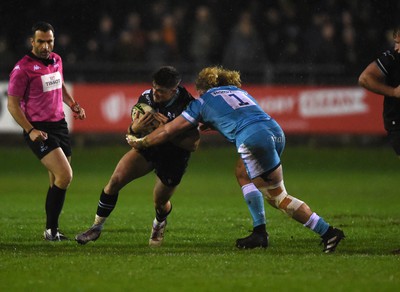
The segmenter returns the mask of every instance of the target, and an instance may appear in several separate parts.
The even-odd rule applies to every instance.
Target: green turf
[[[81,246],[73,242],[50,243],[42,240],[44,224],[44,203],[47,179],[47,173],[26,148],[4,148],[0,149],[0,291],[207,291],[400,291],[400,256],[391,254],[391,249],[400,248],[400,217],[399,208],[400,162],[389,148],[317,148],[288,147],[283,156],[285,183],[288,191],[306,202],[329,222],[343,229],[347,237],[340,245],[335,254],[322,254],[318,236],[271,207],[266,206],[271,246],[265,250],[237,250],[234,246],[235,239],[247,235],[251,227],[250,216],[233,175],[236,156],[233,148],[202,148],[194,154],[186,175],[173,198],[174,210],[170,217],[164,246],[157,249],[148,248],[148,238],[154,213],[152,203],[153,174],[131,183],[121,192],[117,206],[106,224],[102,235],[97,242]],[[71,237],[90,226],[94,217],[100,192],[126,147],[73,149],[74,179],[68,193],[60,223],[62,230]]]

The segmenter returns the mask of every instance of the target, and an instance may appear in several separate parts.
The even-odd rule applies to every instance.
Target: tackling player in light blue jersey
[[[202,123],[218,131],[229,141],[236,144],[237,149],[245,164],[250,177],[254,178],[276,167],[281,163],[279,157],[283,150],[285,142],[284,134],[277,122],[264,112],[254,99],[245,91],[235,86],[221,86],[209,90],[196,100],[189,104],[188,108],[181,114],[186,120],[195,125]],[[267,150],[271,155],[260,155],[258,159],[254,159],[254,155],[260,148],[262,145],[263,151]]]
[[[196,88],[200,96],[197,100],[191,102],[188,107],[181,115],[171,122],[157,129],[145,137],[135,141],[127,141],[130,145],[138,149],[150,147],[163,142],[194,126],[198,126],[201,123],[218,131],[229,141],[235,144],[241,159],[236,170],[236,175],[242,188],[243,194],[253,219],[253,231],[249,236],[236,240],[236,247],[243,248],[268,247],[268,234],[266,230],[266,225],[263,196],[270,205],[280,210],[320,235],[324,244],[323,252],[328,253],[334,251],[341,240],[345,237],[343,231],[331,226],[321,217],[312,211],[306,203],[288,194],[283,181],[283,172],[280,157],[285,145],[285,136],[279,124],[263,111],[254,98],[240,88],[241,84],[239,72],[225,69],[221,67],[207,67],[200,72],[196,81]]]

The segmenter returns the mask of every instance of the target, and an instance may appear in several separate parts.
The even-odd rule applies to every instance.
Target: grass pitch
[[[154,212],[152,202],[153,173],[130,184],[121,192],[117,206],[107,222],[99,240],[81,247],[74,242],[49,243],[41,239],[44,226],[44,203],[47,186],[47,172],[26,148],[4,148],[0,149],[0,211],[0,291],[36,291],[48,289],[63,291],[293,291],[398,291],[400,287],[400,255],[392,255],[390,251],[400,247],[400,215],[399,210],[400,162],[389,148],[342,148],[324,149],[288,147],[283,154],[285,183],[289,192],[308,203],[310,207],[329,222],[345,231],[346,237],[334,254],[323,254],[317,235],[266,204],[270,242],[268,249],[239,250],[234,247],[235,239],[247,235],[252,228],[249,213],[233,174],[233,170],[237,156],[233,148],[200,148],[193,156],[186,174],[173,199],[174,209],[170,216],[164,245],[160,248],[148,248],[148,239]],[[72,238],[92,224],[101,190],[106,183],[120,157],[125,153],[127,147],[113,147],[74,149],[73,157],[74,179],[68,193],[59,225],[66,235]]]

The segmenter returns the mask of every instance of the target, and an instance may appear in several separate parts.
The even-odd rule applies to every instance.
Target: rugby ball
[[[151,106],[145,103],[138,103],[132,108],[131,112],[131,116],[132,122],[137,118],[139,118],[143,115],[149,112],[153,114],[156,112]],[[141,137],[146,135],[150,133],[156,129],[159,125],[160,123],[157,119],[153,119],[149,126],[144,129],[143,130],[140,134]]]

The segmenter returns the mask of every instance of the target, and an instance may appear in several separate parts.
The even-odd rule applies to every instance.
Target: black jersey
[[[140,150],[139,150],[146,160],[149,161],[153,164],[155,172],[163,183],[168,186],[175,186],[179,184],[188,164],[191,155],[190,151],[181,148],[170,142],[167,142],[156,146]],[[138,103],[145,103],[149,105],[157,111],[167,117],[171,121],[182,113],[190,102],[195,99],[184,87],[179,86],[176,94],[168,103],[158,103],[154,102],[153,93],[151,89],[145,91],[139,98]]]
[[[157,111],[167,117],[171,121],[181,114],[183,110],[185,110],[188,104],[194,99],[192,95],[182,86],[178,86],[176,95],[172,99],[166,103],[155,103],[153,96],[153,90],[151,89],[145,91],[139,98],[138,103],[145,103],[149,105]]]
[[[400,55],[393,49],[385,51],[381,56],[377,57],[376,63],[381,70],[386,76],[386,84],[393,87],[397,87],[400,83]],[[394,130],[400,130],[400,99],[394,97],[388,96],[384,96],[384,104],[383,115],[385,128],[387,131]]]

